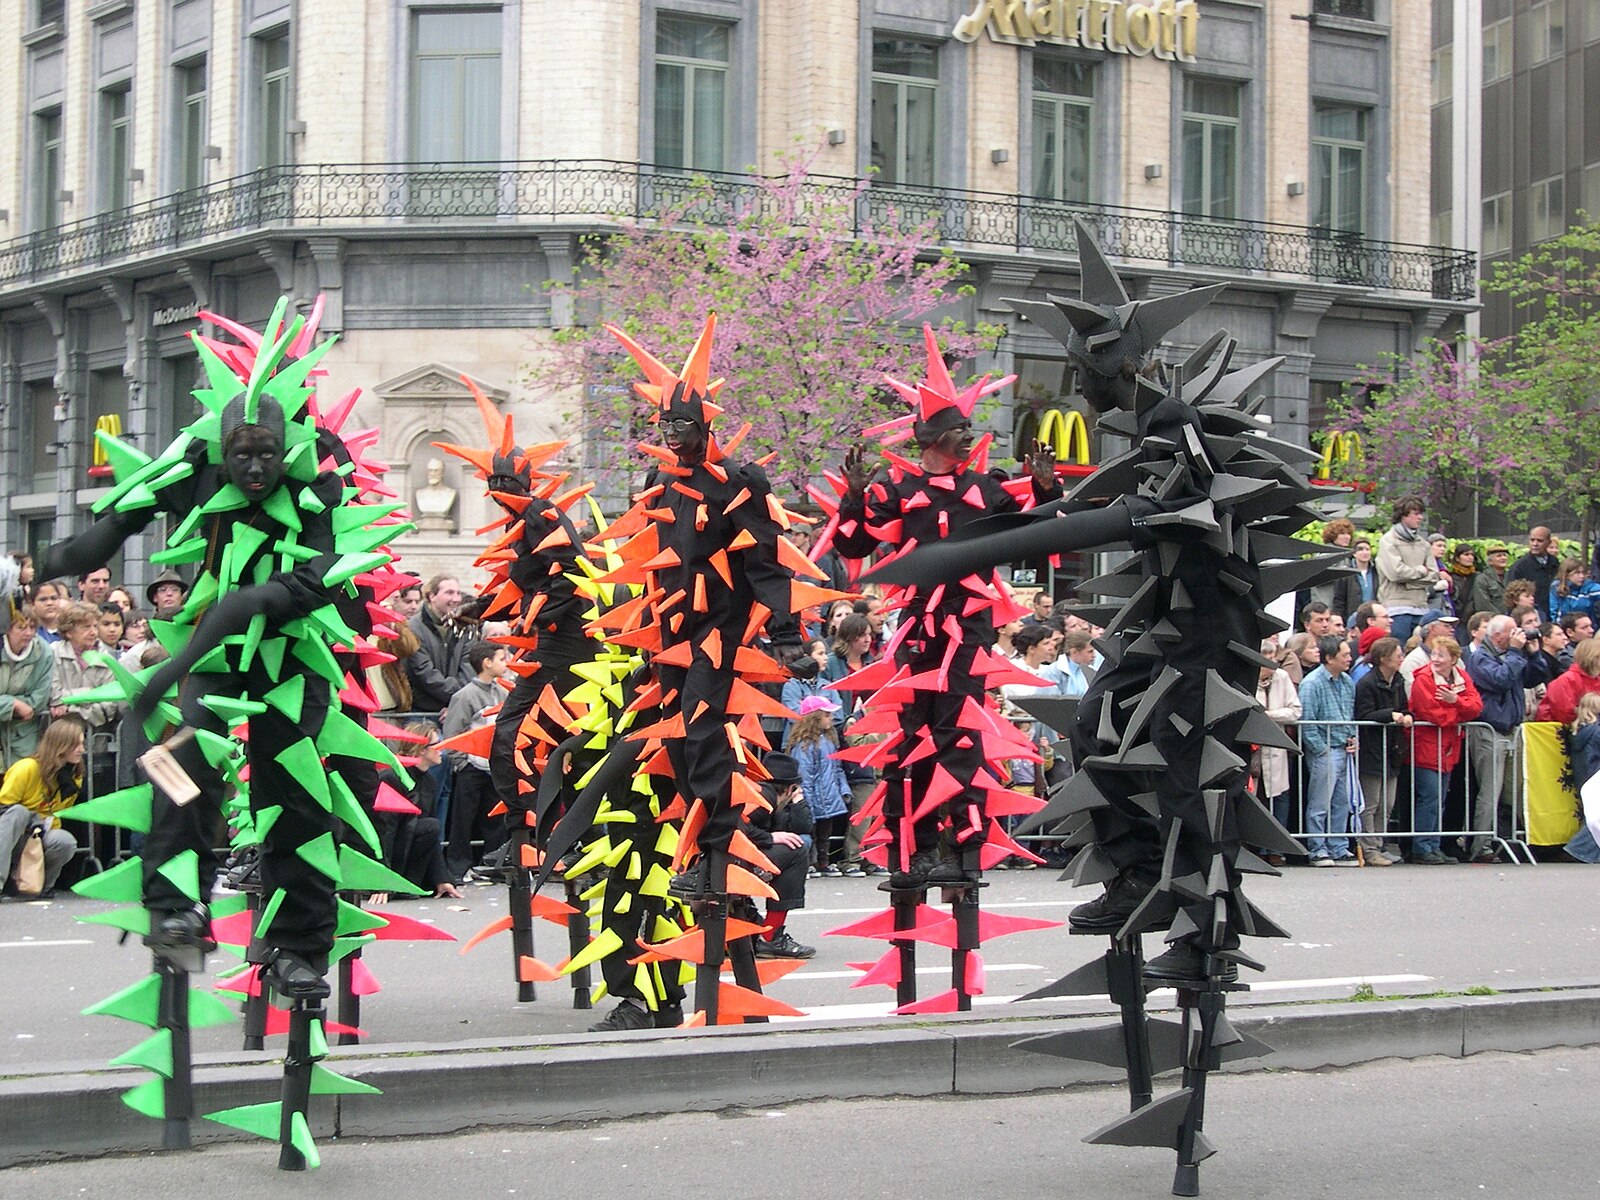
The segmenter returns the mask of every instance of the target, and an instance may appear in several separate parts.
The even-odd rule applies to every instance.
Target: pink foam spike
[[[897,986],[901,979],[901,955],[899,949],[891,946],[883,956],[874,964],[849,964],[864,972],[863,976],[850,984],[851,989],[872,986]]]
[[[223,918],[214,918],[211,923],[211,936],[217,942],[232,945],[247,945],[253,930],[253,914],[246,909]]]
[[[997,821],[990,823],[988,834],[988,844],[1000,847],[1013,855],[1038,864],[1043,864],[1044,860],[1014,840]]]
[[[218,981],[214,986],[216,990],[240,993],[249,996],[260,995],[260,967],[252,965],[248,970],[224,980]]]
[[[969,951],[966,959],[963,992],[970,997],[984,994],[986,989],[986,972],[981,955],[975,951]]]
[[[264,1033],[267,1037],[288,1034],[290,1018],[288,1010],[268,1004]],[[324,1026],[325,1032],[335,1034],[350,1033],[362,1038],[370,1036],[364,1030],[333,1021],[325,1021]]]
[[[288,355],[293,358],[303,357],[311,349],[324,312],[325,296],[319,292],[301,330],[288,350]],[[338,426],[328,426],[336,432]]]
[[[988,815],[996,817],[1032,814],[1044,807],[1045,801],[1040,798],[1006,788],[996,788],[988,791],[985,808]]]
[[[199,320],[211,324],[233,336],[253,352],[259,349],[262,340],[259,334],[247,327],[208,311],[201,311],[198,315]]]
[[[361,957],[351,957],[351,992],[357,996],[371,995],[380,991],[382,986]]]
[[[380,784],[373,806],[374,811],[415,815],[421,815],[421,810],[391,785],[385,782]]]
[[[411,733],[382,719],[371,718],[368,724],[368,730],[372,736],[384,740],[397,740],[408,743],[421,744],[427,741],[425,737]]]
[[[901,1006],[893,1010],[894,1015],[914,1015],[932,1013],[950,1013],[958,1010],[960,997],[954,988],[931,997]]]
[[[386,911],[370,915],[379,916],[388,922],[386,926],[369,931],[379,941],[416,941],[433,940],[456,941],[454,935],[420,920]]]
[[[996,845],[986,843],[979,849],[979,864],[981,869],[985,871],[993,869],[996,865],[1010,857],[1005,849]]]
[[[1041,930],[1061,927],[1063,922],[1024,917],[1003,915],[985,911],[979,914],[979,944],[985,943],[996,938],[1019,932]]]

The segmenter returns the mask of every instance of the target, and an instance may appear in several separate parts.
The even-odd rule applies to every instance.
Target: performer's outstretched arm
[[[81,576],[106,565],[129,537],[145,528],[160,514],[160,510],[152,507],[126,512],[113,510],[98,519],[86,531],[49,546],[37,567],[36,576],[40,581]]]
[[[928,587],[987,571],[1001,564],[1059,553],[1084,550],[1129,541],[1141,520],[1161,510],[1159,504],[1136,497],[1124,497],[1101,509],[1033,520],[1023,526],[969,540],[957,541],[949,539],[920,548],[873,569],[864,576],[864,581]]]

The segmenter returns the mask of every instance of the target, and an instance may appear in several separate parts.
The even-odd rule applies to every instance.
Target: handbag
[[[10,880],[19,896],[36,897],[43,891],[45,871],[44,838],[44,826],[41,822],[32,823],[23,839],[21,849]]]

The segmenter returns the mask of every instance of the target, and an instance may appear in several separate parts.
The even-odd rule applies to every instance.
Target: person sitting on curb
[[[805,890],[815,820],[801,790],[800,768],[794,756],[771,752],[762,761],[771,777],[761,785],[772,810],[754,812],[749,817],[748,837],[779,870],[771,884],[778,897],[768,900],[764,921],[765,933],[755,940],[755,953],[758,958],[810,959],[816,948],[799,943],[784,927],[789,912],[805,907]]]

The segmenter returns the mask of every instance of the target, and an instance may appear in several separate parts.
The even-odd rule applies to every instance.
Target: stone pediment
[[[468,404],[473,404],[471,393],[461,379],[462,371],[444,364],[432,362],[420,366],[376,385],[370,389],[372,393],[387,402],[458,400]],[[475,384],[500,408],[510,400],[510,392],[471,375]]]

